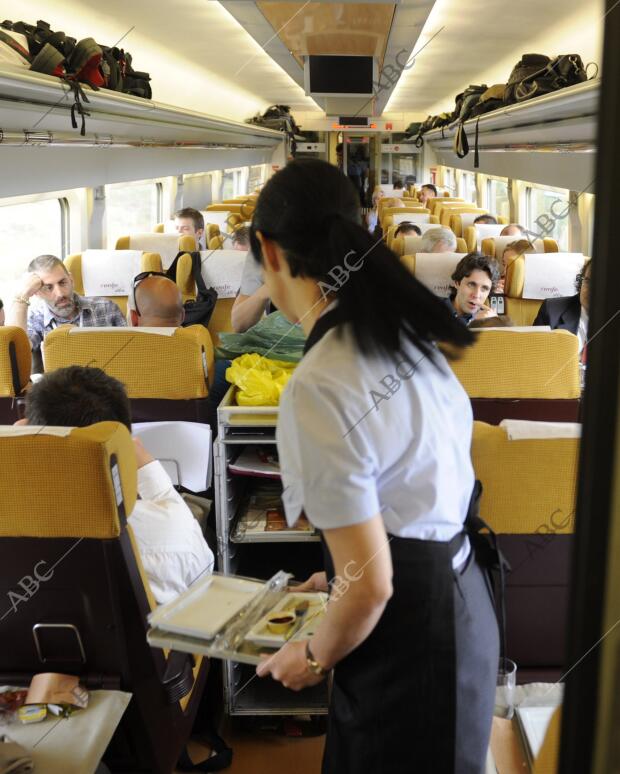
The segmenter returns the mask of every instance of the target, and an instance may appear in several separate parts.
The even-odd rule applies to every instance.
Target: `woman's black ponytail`
[[[403,335],[432,360],[435,342],[445,342],[461,348],[474,342],[474,336],[431,291],[419,282],[390,250],[360,225],[359,198],[353,184],[335,167],[322,161],[303,159],[291,162],[268,181],[259,197],[252,222],[251,237],[252,249],[258,260],[260,253],[256,230],[277,242],[285,252],[292,276],[310,277],[316,280],[322,293],[338,300],[337,317],[350,324],[360,351],[394,354],[401,350]]]

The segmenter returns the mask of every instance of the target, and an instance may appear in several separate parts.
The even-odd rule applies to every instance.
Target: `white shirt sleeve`
[[[154,595],[159,605],[169,601],[184,591],[199,577],[213,570],[214,556],[207,544],[198,523],[180,495],[176,491],[160,462],[154,461],[138,469],[138,492],[140,496],[128,521],[134,532],[144,568]]]
[[[312,524],[318,528],[325,529],[349,526],[367,521],[380,511],[380,506],[376,482],[378,469],[374,446],[366,435],[363,423],[353,432],[348,432],[353,424],[351,409],[360,407],[351,406],[348,411],[339,385],[326,383],[322,385],[299,380],[290,385],[281,402],[278,441],[284,490],[283,497],[288,523],[293,523],[303,510]]]

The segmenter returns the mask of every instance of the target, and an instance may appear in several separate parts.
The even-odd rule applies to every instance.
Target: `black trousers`
[[[322,774],[483,774],[492,719],[499,654],[498,627],[487,579],[472,553],[461,572],[452,571],[450,544],[392,537],[390,545],[394,570],[393,594],[371,636],[335,667]]]

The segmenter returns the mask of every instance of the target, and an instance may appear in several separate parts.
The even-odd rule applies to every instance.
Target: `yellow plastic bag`
[[[280,396],[294,370],[296,364],[269,359],[257,354],[245,354],[233,360],[226,372],[226,379],[238,387],[237,396],[237,405],[248,406],[279,406]]]

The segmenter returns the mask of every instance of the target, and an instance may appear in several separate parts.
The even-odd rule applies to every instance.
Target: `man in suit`
[[[547,325],[554,329],[565,329],[579,337],[580,353],[587,340],[590,278],[591,270],[589,259],[584,264],[576,279],[576,287],[577,293],[573,296],[546,299],[543,303],[533,324],[538,325]]]

